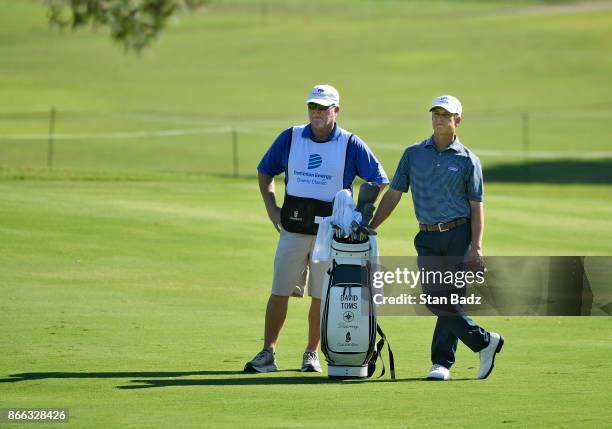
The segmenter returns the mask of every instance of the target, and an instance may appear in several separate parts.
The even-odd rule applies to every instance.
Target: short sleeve
[[[467,195],[469,200],[473,201],[482,202],[484,195],[484,190],[482,169],[480,161],[477,157],[473,156],[471,158],[472,162],[472,166],[467,182]]]
[[[408,191],[410,183],[409,172],[410,172],[409,157],[409,149],[407,148],[404,152],[399,162],[392,181],[390,187],[398,191],[404,192],[404,193]]]
[[[292,133],[292,129],[290,128],[281,133],[276,139],[261,160],[257,168],[258,172],[271,176],[275,176],[285,171],[287,167]]]

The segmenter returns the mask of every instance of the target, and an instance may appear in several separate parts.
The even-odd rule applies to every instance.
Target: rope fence
[[[16,112],[0,112],[0,167],[40,167],[42,157],[46,160],[45,167],[51,169],[58,167],[71,169],[81,167],[99,169],[118,167],[213,172],[240,177],[240,166],[246,166],[254,172],[256,164],[283,127],[280,121],[235,120],[233,125],[228,124],[228,120],[203,117],[195,114],[177,114],[142,112],[61,112],[53,106],[48,111]],[[493,147],[470,139],[468,145],[481,157],[524,163],[526,175],[531,176],[530,165],[534,160],[561,159],[590,160],[612,159],[612,145],[592,149],[577,145],[571,150],[556,150],[555,144],[537,145],[533,130],[540,121],[554,121],[556,117],[551,112],[534,114],[523,112],[514,115],[498,114],[497,119],[509,117],[501,126],[500,134],[514,133],[513,145],[497,144]],[[386,166],[395,164],[408,143],[367,139],[367,143]],[[560,111],[557,118],[565,123],[572,117],[580,130],[589,128],[584,122],[590,115],[573,115]],[[474,116],[468,119],[479,123],[473,127],[480,129],[487,126],[491,116],[483,117]],[[386,126],[384,121],[365,120],[361,124],[382,129]],[[146,122],[148,126],[124,130],[120,128],[133,128],[133,122]],[[598,112],[601,117],[612,119],[612,112]],[[65,132],[66,127],[75,132]],[[291,122],[284,122],[285,129]]]

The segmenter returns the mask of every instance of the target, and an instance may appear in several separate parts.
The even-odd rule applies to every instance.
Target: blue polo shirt
[[[357,175],[366,181],[381,184],[385,184],[390,183],[382,166],[366,144],[357,136],[353,135],[348,144],[343,179],[343,185],[344,189],[352,189],[352,183]],[[290,127],[279,135],[263,157],[257,168],[260,173],[275,176],[284,172],[286,173],[288,163],[292,130]],[[346,131],[335,125],[325,142],[336,140],[340,137],[341,133]],[[313,139],[310,123],[304,129],[301,136],[305,138]],[[285,174],[285,184],[287,179]]]
[[[479,158],[467,148],[461,144],[457,136],[454,141],[447,149],[441,152],[436,148],[432,137],[410,146],[405,150],[397,168],[390,187],[401,192],[406,192],[411,189],[416,217],[420,223],[432,224],[450,221],[457,218],[471,218],[471,211],[469,201],[483,201],[483,180],[481,164]]]

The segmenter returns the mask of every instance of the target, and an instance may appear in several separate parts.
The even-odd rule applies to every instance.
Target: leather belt
[[[444,232],[454,228],[460,225],[467,223],[469,219],[465,218],[460,218],[453,220],[446,223],[428,224],[419,224],[420,231],[433,232]]]

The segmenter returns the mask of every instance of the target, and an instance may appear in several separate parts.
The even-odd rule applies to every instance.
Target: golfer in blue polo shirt
[[[482,256],[482,240],[484,228],[483,189],[482,169],[479,158],[461,143],[456,133],[462,118],[462,105],[458,99],[449,95],[443,95],[434,100],[431,107],[433,135],[422,142],[409,146],[404,152],[389,188],[383,198],[371,224],[371,228],[376,228],[392,213],[404,193],[411,189],[415,213],[420,224],[419,231],[414,241],[421,267],[435,261],[440,269],[440,261],[458,260],[463,261],[464,256],[479,261]],[[450,368],[454,364],[457,344],[459,339],[480,356],[480,367],[477,374],[478,379],[486,379],[493,369],[495,356],[502,348],[505,339],[497,333],[489,332],[478,325],[465,313],[461,304],[427,306],[438,317],[433,335],[431,353],[432,367],[427,378],[435,380],[449,380]],[[439,296],[441,291],[429,289],[423,284],[423,291]],[[441,262],[445,270],[455,264]],[[450,293],[452,288],[447,287],[442,295]]]

